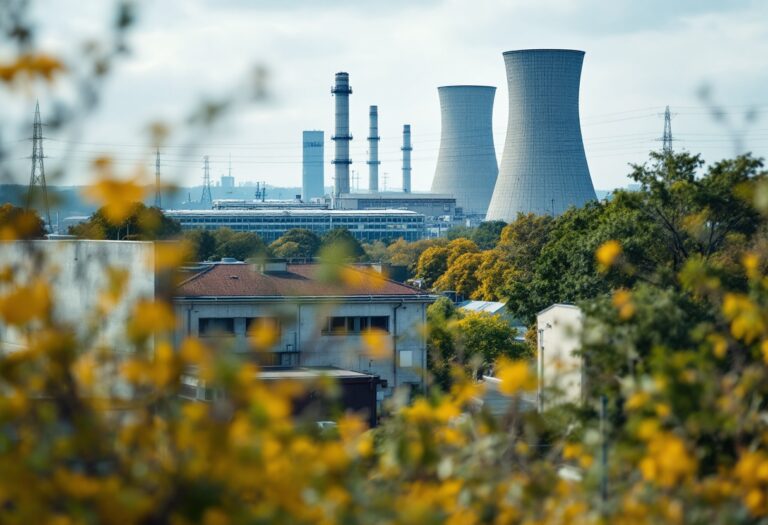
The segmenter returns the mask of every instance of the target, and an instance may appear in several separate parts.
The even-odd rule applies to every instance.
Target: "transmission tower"
[[[200,203],[203,205],[207,205],[212,207],[212,199],[210,177],[210,172],[209,157],[206,155],[204,158],[204,166],[203,187],[201,199]]]
[[[32,148],[32,160],[31,173],[27,197],[26,206],[27,211],[31,208],[36,196],[34,194],[38,186],[42,195],[42,204],[44,208],[46,223],[50,232],[52,227],[44,168],[44,161],[42,125],[38,101],[36,104],[33,127]]]
[[[673,139],[672,135],[671,122],[671,115],[669,106],[666,107],[664,114],[664,128],[662,140],[662,149],[664,154],[671,154],[673,150],[672,145]]]
[[[155,201],[154,205],[158,209],[162,207],[161,195],[160,164],[160,155],[159,148],[157,148],[156,153],[156,160],[155,164],[156,172],[156,186]]]

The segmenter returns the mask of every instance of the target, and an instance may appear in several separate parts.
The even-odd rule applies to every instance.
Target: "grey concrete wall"
[[[245,327],[245,317],[277,317],[281,319],[281,336],[270,352],[300,351],[300,365],[305,366],[331,366],[379,375],[391,385],[416,384],[423,388],[423,372],[426,365],[426,343],[423,325],[426,320],[426,303],[406,303],[397,309],[397,326],[394,322],[396,302],[345,303],[315,302],[246,303],[228,302],[224,299],[216,302],[197,302],[185,299],[176,303],[176,309],[181,325],[180,337],[187,335],[198,336],[199,319],[212,317],[235,318],[235,337],[209,338],[209,343],[235,352],[250,352]],[[324,332],[327,318],[333,316],[390,316],[390,334],[381,340],[385,346],[384,351],[373,356],[366,352],[365,338],[359,334],[332,335]],[[393,367],[393,361],[397,361],[397,367]]]
[[[10,266],[20,281],[28,281],[35,277],[42,277],[50,286],[54,307],[54,317],[57,321],[72,324],[80,339],[89,341],[93,346],[102,344],[118,352],[128,350],[125,334],[125,327],[132,314],[132,309],[138,299],[151,299],[155,296],[154,244],[149,242],[70,240],[47,240],[30,242],[7,242],[0,244],[0,267]],[[109,288],[108,272],[110,268],[128,272],[123,299],[107,317],[100,317],[97,311],[101,295]],[[12,350],[21,344],[20,335],[0,324],[0,340],[5,350]]]

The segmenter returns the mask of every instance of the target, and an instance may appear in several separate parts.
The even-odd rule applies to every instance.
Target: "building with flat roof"
[[[304,228],[320,235],[337,228],[345,228],[357,239],[362,242],[371,242],[377,240],[402,238],[408,241],[420,240],[426,236],[425,215],[406,210],[338,210],[291,208],[289,209],[227,209],[205,210],[166,210],[166,215],[179,222],[183,230],[229,228],[236,231],[246,231],[256,233],[267,242],[272,242],[291,229]]]
[[[432,193],[374,192],[364,193],[355,193],[343,194],[333,200],[335,209],[354,210],[370,210],[393,209],[408,210],[424,215],[426,228],[430,236],[439,236],[464,218],[462,209],[456,205],[457,200],[453,195]]]
[[[426,319],[426,309],[437,297],[421,290],[392,281],[377,272],[354,266],[341,267],[341,276],[329,275],[328,268],[318,264],[289,264],[280,261],[257,265],[238,263],[215,263],[207,265],[179,285],[174,303],[181,326],[177,337],[197,336],[215,347],[259,359],[263,366],[335,367],[378,376],[388,384],[385,394],[391,394],[393,388],[400,386],[423,389],[426,366],[426,340],[422,326]],[[270,331],[269,347],[255,354],[251,348],[249,336],[255,330]]]

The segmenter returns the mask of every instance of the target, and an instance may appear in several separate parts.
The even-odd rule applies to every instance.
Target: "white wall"
[[[539,409],[545,408],[550,404],[563,402],[580,403],[582,396],[582,357],[573,354],[580,349],[580,338],[583,325],[583,318],[581,310],[573,305],[554,304],[537,315],[538,347],[537,363],[539,382]]]
[[[0,268],[12,267],[16,282],[26,282],[40,276],[50,285],[54,307],[54,319],[60,322],[71,323],[81,341],[87,339],[93,345],[102,344],[116,351],[128,350],[125,338],[125,328],[133,307],[139,298],[152,299],[155,293],[154,246],[152,242],[125,241],[52,240],[26,242],[0,242]],[[107,268],[117,268],[127,270],[128,276],[122,301],[106,318],[97,317],[96,313],[100,295],[108,288]],[[14,331],[0,325],[0,343],[4,351],[20,348],[22,342],[20,335]]]

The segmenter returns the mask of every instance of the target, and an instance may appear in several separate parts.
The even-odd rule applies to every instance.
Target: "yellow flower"
[[[132,318],[129,323],[128,332],[131,337],[138,340],[144,339],[154,334],[172,330],[176,327],[176,320],[173,311],[167,303],[159,301],[144,300],[138,302],[135,307]]]
[[[372,329],[363,332],[362,339],[366,355],[367,355],[374,359],[383,359],[391,356],[392,348],[390,336],[382,330]]]
[[[117,179],[105,174],[99,181],[84,190],[85,196],[92,201],[104,206],[105,217],[114,225],[118,225],[124,222],[131,214],[136,204],[142,201],[146,190],[138,179],[124,180]],[[105,157],[94,162],[97,170],[107,170],[111,163]]]
[[[635,314],[635,307],[631,300],[631,292],[624,289],[614,291],[612,302],[614,306],[618,311],[620,320],[628,320]]]
[[[696,462],[688,452],[682,439],[669,432],[660,432],[653,435],[648,443],[646,456],[641,461],[639,466],[641,473],[646,480],[657,484],[663,487],[672,487],[688,479],[697,469]]]
[[[529,364],[524,361],[513,361],[502,357],[497,363],[496,377],[501,381],[500,391],[507,395],[514,395],[522,391],[529,391],[535,389],[537,382],[535,376],[531,373]]]
[[[52,306],[49,288],[43,280],[37,280],[28,285],[16,287],[6,294],[0,297],[0,316],[7,324],[19,326],[24,325],[34,320],[41,320],[49,314]]]
[[[758,255],[754,253],[748,252],[742,258],[742,264],[746,271],[747,276],[751,279],[755,279],[759,278],[759,263],[760,263]]]
[[[643,391],[639,391],[632,394],[627,400],[624,407],[628,410],[636,410],[642,408],[650,400],[650,396],[647,392]]]
[[[602,272],[606,271],[615,264],[616,260],[622,253],[622,247],[618,240],[609,240],[604,243],[597,249],[595,254],[599,267]]]

